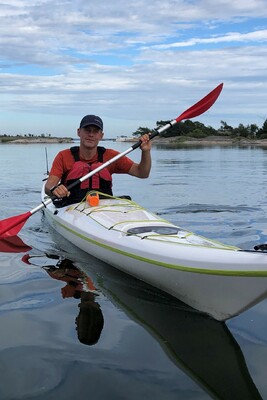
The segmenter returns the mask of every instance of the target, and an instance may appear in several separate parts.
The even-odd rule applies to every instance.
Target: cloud
[[[160,50],[164,50],[174,48],[193,46],[201,44],[207,44],[230,43],[246,43],[251,42],[255,43],[260,42],[267,42],[267,30],[258,30],[260,31],[249,32],[244,34],[237,32],[230,32],[225,35],[221,36],[212,36],[208,38],[191,38],[190,40],[173,43],[162,45],[156,45],[151,47]]]
[[[216,127],[222,119],[233,125],[240,122],[262,124],[266,114],[266,43],[267,35],[265,2],[260,0],[248,1],[208,1],[140,0],[127,2],[116,0],[109,2],[103,1],[57,0],[53,1],[45,0],[20,1],[10,0],[0,4],[0,102],[2,129],[15,131],[16,123],[9,115],[23,115],[21,128],[29,132],[33,119],[39,118],[43,130],[44,124],[49,132],[56,133],[58,129],[53,126],[55,118],[63,124],[66,114],[75,121],[88,112],[98,113],[108,121],[112,135],[130,133],[142,124],[151,127],[160,119],[172,119],[206,94],[221,82],[225,83],[222,94],[215,106],[198,120]]]

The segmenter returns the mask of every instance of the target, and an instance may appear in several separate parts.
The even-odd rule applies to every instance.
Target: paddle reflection
[[[30,251],[31,249],[31,247],[26,244],[22,241],[22,239],[17,236],[12,236],[8,237],[0,239],[0,252],[17,253]]]
[[[100,337],[104,323],[103,315],[100,306],[95,300],[97,293],[95,293],[96,289],[91,279],[83,272],[76,267],[71,260],[60,257],[56,255],[46,254],[46,258],[55,262],[55,264],[43,265],[42,267],[48,274],[51,278],[65,282],[65,286],[61,288],[61,293],[63,299],[72,297],[76,299],[80,299],[78,315],[75,320],[78,339],[82,343],[88,345],[93,345],[97,343]],[[36,265],[37,258],[43,258],[43,256],[31,256],[28,254],[22,257],[22,259],[26,264]]]

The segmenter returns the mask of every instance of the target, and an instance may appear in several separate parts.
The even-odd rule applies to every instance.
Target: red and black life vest
[[[88,191],[93,190],[97,190],[108,195],[112,195],[112,178],[109,169],[105,168],[84,181],[75,186],[71,189],[71,193],[69,197],[63,199],[64,201],[64,207],[66,204],[71,204],[82,201],[86,195]],[[103,164],[103,156],[106,150],[104,147],[97,146],[97,152],[98,156],[96,161],[92,163],[87,163],[80,160],[79,153],[79,146],[69,148],[75,161],[71,170],[62,177],[61,182],[66,186],[68,186],[75,181],[84,176],[95,169]]]

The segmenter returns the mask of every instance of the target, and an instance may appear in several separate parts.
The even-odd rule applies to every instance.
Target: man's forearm
[[[139,177],[142,178],[146,178],[149,176],[151,168],[152,163],[151,158],[151,152],[149,151],[142,151],[141,160],[138,166],[139,173]]]

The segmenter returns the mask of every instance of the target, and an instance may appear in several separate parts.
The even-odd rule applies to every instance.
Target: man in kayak
[[[60,199],[65,198],[64,205],[81,201],[89,190],[97,190],[105,194],[112,195],[112,173],[122,173],[141,178],[148,178],[151,168],[151,142],[148,134],[143,135],[140,139],[142,143],[140,147],[142,152],[140,162],[136,163],[125,156],[113,162],[108,166],[81,183],[72,188],[70,192],[67,188],[69,185],[96,168],[100,166],[120,153],[112,149],[108,149],[98,146],[99,142],[104,136],[102,119],[94,115],[86,115],[81,121],[77,133],[80,139],[80,146],[76,146],[59,152],[53,162],[48,179],[45,186],[45,191],[48,196],[52,195]]]

